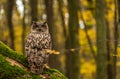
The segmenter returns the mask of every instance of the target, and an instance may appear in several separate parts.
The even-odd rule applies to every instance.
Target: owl
[[[31,32],[27,35],[26,40],[25,48],[27,60],[30,68],[30,71],[34,74],[41,74],[43,70],[43,69],[47,63],[49,56],[49,51],[45,51],[47,50],[51,50],[52,45],[51,44],[51,37],[50,35],[48,26],[46,22],[33,22],[31,28]]]

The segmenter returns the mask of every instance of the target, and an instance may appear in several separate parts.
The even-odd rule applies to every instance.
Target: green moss
[[[15,51],[14,51],[11,49],[6,45],[0,41],[0,54],[2,54],[2,55],[13,59],[20,63],[24,66],[27,67],[28,65],[27,61],[25,57],[26,56],[21,55]]]
[[[28,66],[27,60],[26,60],[25,56],[19,54],[15,51],[11,49],[6,45],[4,43],[0,42],[0,79],[25,79],[27,75],[29,78],[26,79],[42,79],[39,75],[35,75],[31,73],[30,72],[23,69],[17,66],[11,66],[11,65],[6,59],[6,57],[8,57],[15,60],[20,63],[27,68]],[[51,69],[51,68],[49,69],[44,69],[42,75],[46,77],[48,77],[47,76],[51,78],[49,79],[67,79],[67,77],[66,77],[61,73],[57,70],[55,69]],[[45,78],[47,79],[49,78]]]
[[[40,76],[35,75],[31,74],[27,71],[25,71],[25,70],[20,68],[17,66],[11,66],[9,62],[6,61],[5,56],[4,58],[1,54],[0,56],[0,79],[25,79],[25,75],[30,75],[30,78],[33,79],[40,79]]]
[[[65,77],[62,73],[55,69],[51,69],[53,68],[49,69],[44,69],[43,74],[47,74],[53,79],[67,79],[67,77]]]

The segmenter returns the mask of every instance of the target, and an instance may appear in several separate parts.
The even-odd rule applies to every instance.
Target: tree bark
[[[14,38],[15,40],[14,35],[14,30],[12,20],[13,9],[15,1],[16,0],[10,0],[12,1],[6,0],[5,8],[5,12],[6,16],[7,24],[9,30],[10,42],[10,46],[13,50],[14,48]]]
[[[65,22],[63,10],[62,11],[63,5],[63,0],[58,0],[59,10],[61,18],[63,30],[64,37],[66,38],[67,36],[67,32]]]
[[[88,34],[87,25],[86,26],[85,21],[82,14],[82,10],[81,13],[81,18],[84,24],[84,28],[85,26],[84,30],[88,41],[89,47],[90,45],[91,52],[93,56],[94,59],[96,59],[96,55],[94,50],[92,44],[91,40]]]
[[[79,5],[79,9],[81,12],[81,20],[83,21],[85,34],[86,34],[86,38],[87,38],[90,49],[94,59],[96,59],[96,55],[94,49],[92,45],[92,42],[88,33],[87,26],[83,17],[83,12],[84,8],[83,10],[82,5],[83,4]],[[92,3],[92,0],[87,1],[90,3],[88,4]]]
[[[77,0],[68,0],[68,7],[69,17],[68,32],[69,33],[66,41],[66,49],[69,49],[74,48],[72,49],[77,48],[79,48],[79,44],[78,33],[79,28],[78,17],[77,13],[78,9],[77,6],[78,8],[77,4]],[[80,74],[79,70],[80,72],[80,63],[79,59],[80,61],[79,50],[74,50],[76,51],[67,51],[66,54],[66,74],[69,79],[79,79]]]
[[[32,21],[37,21],[38,19],[38,6],[37,8],[38,4],[38,0],[29,0],[31,9],[31,17]]]
[[[120,60],[120,58],[118,57],[116,57],[118,53],[117,51],[117,47],[120,42],[119,39],[120,41],[120,0],[115,0],[115,21],[114,34],[114,41],[115,39],[114,43],[115,49],[114,53],[116,56],[115,55],[113,61],[118,61],[116,62],[114,62],[114,66],[115,68],[113,69],[117,71],[114,72],[116,76],[117,73],[117,78],[119,78],[120,76],[119,77],[120,70],[120,66],[117,66],[117,70],[116,67],[116,63],[119,62],[118,60]]]
[[[47,21],[49,28],[50,33],[52,38],[52,48],[55,50],[60,50],[58,48],[56,34],[57,36],[56,31],[59,29],[55,26],[54,22],[54,18],[53,7],[53,0],[45,0],[45,6],[47,17]],[[60,63],[61,65],[59,58],[59,56],[53,55],[51,55],[49,59],[49,63],[50,67],[57,68],[55,69],[60,69],[61,71],[61,68]]]
[[[105,16],[106,10],[105,1],[103,0],[96,0],[96,14],[95,12],[96,16],[96,31],[97,37],[96,35],[97,43],[97,57],[96,61],[97,67],[96,79],[108,79],[107,70],[107,52],[106,39],[106,35],[107,37],[106,32],[106,25]]]
[[[114,67],[113,62],[114,64],[113,57],[115,56],[110,55],[113,53],[112,49],[113,49],[111,45],[111,41],[109,40],[111,40],[110,35],[110,29],[108,23],[107,24],[107,31],[106,29],[107,37],[107,60],[109,63],[107,65],[107,69],[108,73],[107,71],[108,75],[108,79],[117,79],[113,77],[115,77],[114,69]]]
[[[26,25],[25,19],[26,17],[26,4],[25,0],[22,0],[24,7],[23,17],[22,24],[22,51],[25,56],[25,37]]]

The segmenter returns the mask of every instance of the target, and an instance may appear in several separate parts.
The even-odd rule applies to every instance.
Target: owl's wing
[[[42,40],[41,39],[42,48],[45,49],[52,49],[52,43],[50,34],[45,34]]]
[[[26,38],[25,42],[25,46],[26,58],[28,53],[29,55],[30,53],[30,52],[32,40],[31,34],[29,34]]]

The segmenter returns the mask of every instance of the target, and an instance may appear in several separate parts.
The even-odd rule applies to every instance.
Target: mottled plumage
[[[38,22],[33,22],[32,25],[30,34],[27,35],[26,40],[25,51],[26,49],[26,55],[30,68],[31,72],[35,74],[41,74],[45,64],[47,63],[49,55],[49,52],[45,50],[48,50],[46,49],[50,50],[51,48],[51,36],[50,36],[48,27],[46,23],[47,22],[42,23]]]

